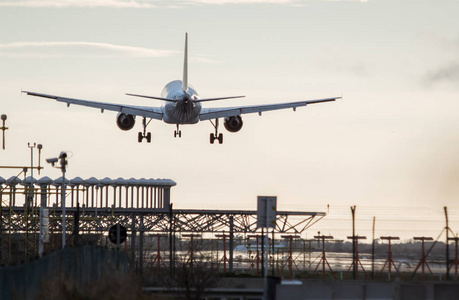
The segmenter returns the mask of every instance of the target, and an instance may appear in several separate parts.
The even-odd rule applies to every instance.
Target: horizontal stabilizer
[[[179,100],[174,99],[170,99],[158,97],[142,95],[126,93],[126,95],[138,97],[140,97],[152,99],[165,101],[172,102],[178,102]]]
[[[242,98],[246,96],[231,96],[233,97],[228,97],[214,98],[198,99],[192,101],[197,102],[203,102],[210,101],[225,100],[227,99]]]

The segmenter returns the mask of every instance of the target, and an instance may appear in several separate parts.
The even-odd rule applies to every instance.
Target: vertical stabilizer
[[[185,93],[188,89],[188,35],[186,32],[185,42],[184,61],[183,75],[182,86],[183,91],[185,91]]]

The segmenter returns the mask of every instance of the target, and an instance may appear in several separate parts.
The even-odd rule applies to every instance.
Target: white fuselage
[[[163,110],[163,121],[170,124],[194,124],[199,122],[199,115],[201,111],[201,103],[192,101],[199,98],[197,93],[190,85],[185,93],[182,88],[182,80],[176,80],[168,83],[162,90],[161,97],[164,98],[174,100],[180,100],[177,102],[166,102],[162,108]]]

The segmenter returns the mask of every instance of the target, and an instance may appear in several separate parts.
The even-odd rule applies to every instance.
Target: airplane
[[[305,106],[311,104],[334,101],[342,97],[337,97],[295,102],[261,105],[228,107],[222,108],[203,108],[201,103],[206,102],[230,99],[241,98],[246,96],[237,96],[213,98],[200,98],[194,88],[188,84],[188,33],[186,33],[185,40],[184,59],[183,76],[182,80],[175,80],[168,83],[163,89],[160,97],[126,93],[129,96],[139,97],[164,101],[163,106],[159,107],[126,105],[84,100],[27,91],[21,91],[28,95],[53,99],[57,101],[66,103],[68,107],[72,104],[100,109],[102,113],[106,110],[118,112],[116,119],[116,123],[120,129],[126,131],[130,130],[135,126],[135,117],[142,117],[143,132],[138,132],[138,142],[140,143],[144,138],[149,144],[151,141],[151,132],[146,133],[146,128],[152,120],[161,120],[169,124],[176,124],[176,129],[174,132],[174,137],[181,137],[180,125],[189,124],[195,124],[201,121],[209,120],[213,126],[216,132],[210,134],[210,143],[214,144],[215,140],[218,140],[219,144],[223,144],[223,134],[218,132],[220,118],[224,118],[224,127],[230,132],[236,132],[240,131],[243,125],[241,114],[257,113],[261,116],[262,112],[283,109],[292,108],[295,112],[297,107]],[[213,118],[216,122],[212,122]]]

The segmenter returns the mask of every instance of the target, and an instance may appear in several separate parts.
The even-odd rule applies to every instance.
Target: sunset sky
[[[406,239],[416,235],[437,236],[443,228],[443,206],[449,207],[453,231],[459,231],[459,68],[459,2],[451,0],[434,1],[388,0],[348,1],[254,0],[124,1],[118,0],[76,1],[38,0],[0,1],[0,114],[7,114],[6,151],[0,150],[0,165],[30,165],[29,141],[43,144],[43,158],[53,157],[63,150],[71,152],[67,177],[168,178],[178,182],[172,190],[173,207],[200,209],[256,209],[256,195],[277,195],[279,210],[302,211],[326,211],[330,204],[330,214],[314,226],[308,237],[319,231],[339,236],[350,235],[350,205],[357,205],[358,231],[368,235],[372,217],[376,216],[379,235],[398,235]],[[244,126],[239,133],[225,132],[224,145],[208,143],[213,126],[207,122],[182,127],[182,139],[173,139],[174,126],[153,120],[147,129],[153,134],[151,144],[137,142],[137,132],[142,129],[140,117],[133,131],[120,131],[115,122],[116,113],[62,104],[51,100],[22,95],[20,89],[96,101],[161,106],[159,101],[127,97],[125,92],[158,96],[167,83],[182,77],[184,37],[187,31],[189,35],[189,82],[204,98],[243,95],[247,98],[208,103],[204,106],[230,106],[288,102],[328,97],[343,96],[343,100],[313,105],[303,108],[243,116]],[[60,171],[47,166],[41,176],[60,177]],[[15,171],[2,170],[0,176],[6,178],[16,175]]]

